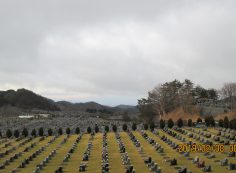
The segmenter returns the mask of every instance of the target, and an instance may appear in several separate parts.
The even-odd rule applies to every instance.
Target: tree
[[[225,120],[221,119],[219,121],[219,127],[224,127],[224,121]]]
[[[58,129],[58,134],[61,135],[63,134],[63,129],[61,128]]]
[[[128,127],[127,128],[127,124],[123,124],[122,129],[124,130],[122,131],[127,131]]]
[[[230,128],[236,130],[236,119],[232,119],[229,124]]]
[[[112,127],[113,132],[117,132],[117,127],[118,126],[114,125]]]
[[[0,130],[0,137],[2,137],[2,132]]]
[[[133,123],[132,125],[132,129],[134,132],[137,128],[137,127],[136,123]]]
[[[36,137],[37,135],[36,129],[33,129],[31,132],[31,136]]]
[[[20,134],[18,130],[16,130],[18,129],[14,130],[14,137],[17,138],[18,138]]]
[[[188,119],[188,126],[191,127],[192,127],[192,119]]]
[[[105,128],[105,132],[109,132],[109,126],[106,125]]]
[[[75,130],[76,135],[77,134],[80,134],[80,128],[78,126]]]
[[[172,128],[174,125],[174,123],[172,119],[170,118],[167,123],[168,127],[168,128]]]
[[[9,128],[6,132],[6,134],[7,138],[11,138],[12,136],[12,132]]]
[[[48,136],[52,136],[53,135],[53,131],[50,127],[48,130]]]
[[[94,128],[96,134],[97,133],[99,132],[99,128],[98,125],[95,125],[95,130]]]
[[[210,124],[213,128],[215,125],[215,121],[213,116],[210,116],[209,119]]]
[[[160,123],[160,127],[162,130],[165,126],[165,120],[162,120],[161,118]]]
[[[28,129],[26,128],[24,128],[22,132],[22,135],[25,137],[29,136],[28,135]]]
[[[66,129],[66,134],[69,135],[71,131],[69,127]]]
[[[89,133],[90,134],[92,130],[91,131],[91,127],[88,127],[87,129],[87,133]]]
[[[43,127],[40,127],[38,133],[39,136],[44,136],[44,131]]]
[[[236,83],[225,83],[222,89],[221,88],[221,93],[224,99],[227,99],[224,101],[228,101],[229,103],[229,107],[232,112],[233,107],[235,106],[236,96]]]
[[[148,130],[148,124],[145,123],[144,126],[144,130]]]
[[[180,117],[177,121],[177,126],[180,128],[182,128],[183,124],[183,121]]]
[[[197,123],[202,123],[202,119],[200,118],[198,118],[197,121]]]
[[[227,116],[225,116],[224,121],[224,126],[225,128],[229,128],[229,120]]]
[[[155,125],[153,122],[151,122],[150,127],[150,131],[154,131]]]

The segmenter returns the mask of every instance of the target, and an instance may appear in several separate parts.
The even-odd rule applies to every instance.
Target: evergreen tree
[[[183,124],[183,121],[180,117],[177,121],[177,126],[180,128],[182,128]]]
[[[133,123],[132,125],[132,129],[134,132],[137,128],[137,127],[136,123]]]
[[[144,130],[148,130],[148,124],[144,124]]]
[[[89,133],[90,134],[92,130],[91,131],[91,127],[88,127],[87,129],[87,133]]]
[[[44,131],[43,127],[40,127],[38,132],[39,136],[44,136]]]
[[[188,119],[188,126],[191,127],[192,127],[192,119]]]
[[[229,128],[229,120],[227,116],[225,116],[224,121],[224,126],[225,128]]]
[[[109,132],[109,126],[106,125],[105,128],[105,132]]]
[[[99,132],[99,128],[98,125],[95,125],[95,130],[94,128],[96,134],[97,133]]]
[[[29,136],[28,135],[28,129],[26,128],[24,128],[22,132],[22,135],[25,137]]]
[[[127,128],[127,124],[123,124],[122,129],[124,130],[122,131],[127,131],[128,127]]]
[[[113,132],[117,132],[117,127],[118,126],[114,125],[112,127]]]
[[[80,134],[80,128],[78,126],[75,130],[76,135],[77,134]]]
[[[7,138],[11,138],[12,136],[12,132],[9,128],[6,132],[6,134]]]
[[[150,124],[150,131],[154,131],[155,125],[152,121]]]
[[[162,130],[165,126],[165,121],[161,119],[160,122],[160,127]]]
[[[50,127],[48,130],[48,136],[52,136],[53,135],[53,131]]]
[[[58,129],[58,134],[61,135],[63,134],[63,129],[61,128]]]
[[[168,128],[172,128],[174,125],[174,123],[172,119],[170,118],[167,123],[168,127]]]
[[[31,132],[31,136],[36,137],[37,135],[37,133],[35,129],[34,128]]]
[[[69,127],[66,129],[66,134],[69,135],[71,131]]]
[[[16,130],[18,129],[14,130],[14,137],[17,138],[18,138],[20,134],[18,130]]]
[[[219,127],[224,127],[224,121],[225,120],[221,119],[219,121]]]

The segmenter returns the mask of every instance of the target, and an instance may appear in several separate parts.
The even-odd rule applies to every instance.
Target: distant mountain
[[[95,102],[78,103],[73,103],[65,101],[58,101],[60,102],[56,102],[57,106],[63,111],[85,111],[89,109],[94,109],[99,110],[106,109],[110,109],[110,107],[101,105]]]
[[[137,106],[126,105],[122,105],[122,104],[114,107],[117,107],[115,108],[126,109],[133,109]]]
[[[0,91],[0,107],[9,106],[10,106],[22,109],[28,109],[30,110],[35,109],[51,111],[56,111],[61,110],[57,106],[54,101],[41,96],[34,93],[34,92],[24,89],[19,89],[16,91],[12,90],[4,91]]]

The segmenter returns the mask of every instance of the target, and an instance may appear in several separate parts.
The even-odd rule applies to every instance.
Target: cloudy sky
[[[146,95],[148,91],[158,84],[175,79],[181,80],[188,78],[206,88],[220,88],[225,82],[236,81],[236,1],[218,0],[152,0],[148,1],[132,0],[72,0],[42,0],[38,1],[26,0],[0,1],[0,90],[26,88],[47,97],[57,100],[66,100],[75,102],[94,101],[107,105],[128,104],[137,105],[137,99]]]

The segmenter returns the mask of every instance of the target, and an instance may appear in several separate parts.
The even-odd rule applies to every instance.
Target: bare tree
[[[233,108],[234,108],[236,96],[236,83],[225,83],[221,90],[221,93],[224,99],[229,102],[229,105],[231,112]]]

